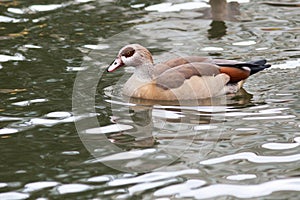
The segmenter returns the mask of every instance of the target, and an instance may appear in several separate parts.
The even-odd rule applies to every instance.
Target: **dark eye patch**
[[[126,57],[130,57],[135,53],[135,49],[132,48],[132,47],[128,47],[124,49],[121,53],[121,55]]]

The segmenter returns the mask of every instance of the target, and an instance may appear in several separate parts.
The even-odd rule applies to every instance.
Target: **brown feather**
[[[230,76],[230,82],[232,83],[236,83],[242,80],[243,80],[247,79],[250,75],[250,71],[238,68],[230,67],[220,67],[220,72],[223,73],[224,73]]]
[[[153,81],[148,83],[142,84],[137,87],[131,92],[125,90],[123,94],[130,97],[146,99],[159,100],[182,100],[199,99],[208,98],[226,93],[225,86],[229,80],[229,76],[225,74],[220,74],[216,76],[202,76],[204,77],[197,76],[193,76],[189,79],[185,79],[184,83],[180,87],[169,89],[165,89],[158,86],[157,82]]]
[[[198,62],[211,63],[211,59],[209,58],[202,57],[198,56],[188,56],[186,57],[182,57],[171,59],[163,63],[164,64],[172,68],[173,67],[177,67],[177,66],[185,64],[190,63]]]
[[[159,75],[155,78],[157,85],[165,89],[176,88],[182,85],[183,84],[185,80],[189,79],[193,76],[214,76],[220,73],[219,68],[218,66],[212,64],[206,63],[194,62],[196,63],[189,63],[178,66],[165,71]]]

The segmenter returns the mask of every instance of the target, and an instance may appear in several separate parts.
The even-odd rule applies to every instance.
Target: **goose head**
[[[135,67],[146,66],[153,66],[153,61],[152,56],[148,49],[138,44],[131,44],[124,46],[119,52],[116,59],[111,63],[107,69],[108,72],[112,72],[120,67],[125,66],[131,66]]]

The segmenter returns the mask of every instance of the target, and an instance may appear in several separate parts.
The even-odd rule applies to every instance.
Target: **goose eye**
[[[125,58],[130,57],[135,53],[135,50],[131,47],[127,47],[129,48],[124,49],[121,55],[127,57]]]

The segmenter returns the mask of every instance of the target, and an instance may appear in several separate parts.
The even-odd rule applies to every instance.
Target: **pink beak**
[[[117,57],[119,58],[117,58],[108,66],[107,71],[108,72],[112,72],[116,70],[118,68],[124,66],[124,64],[121,59],[122,58]]]

